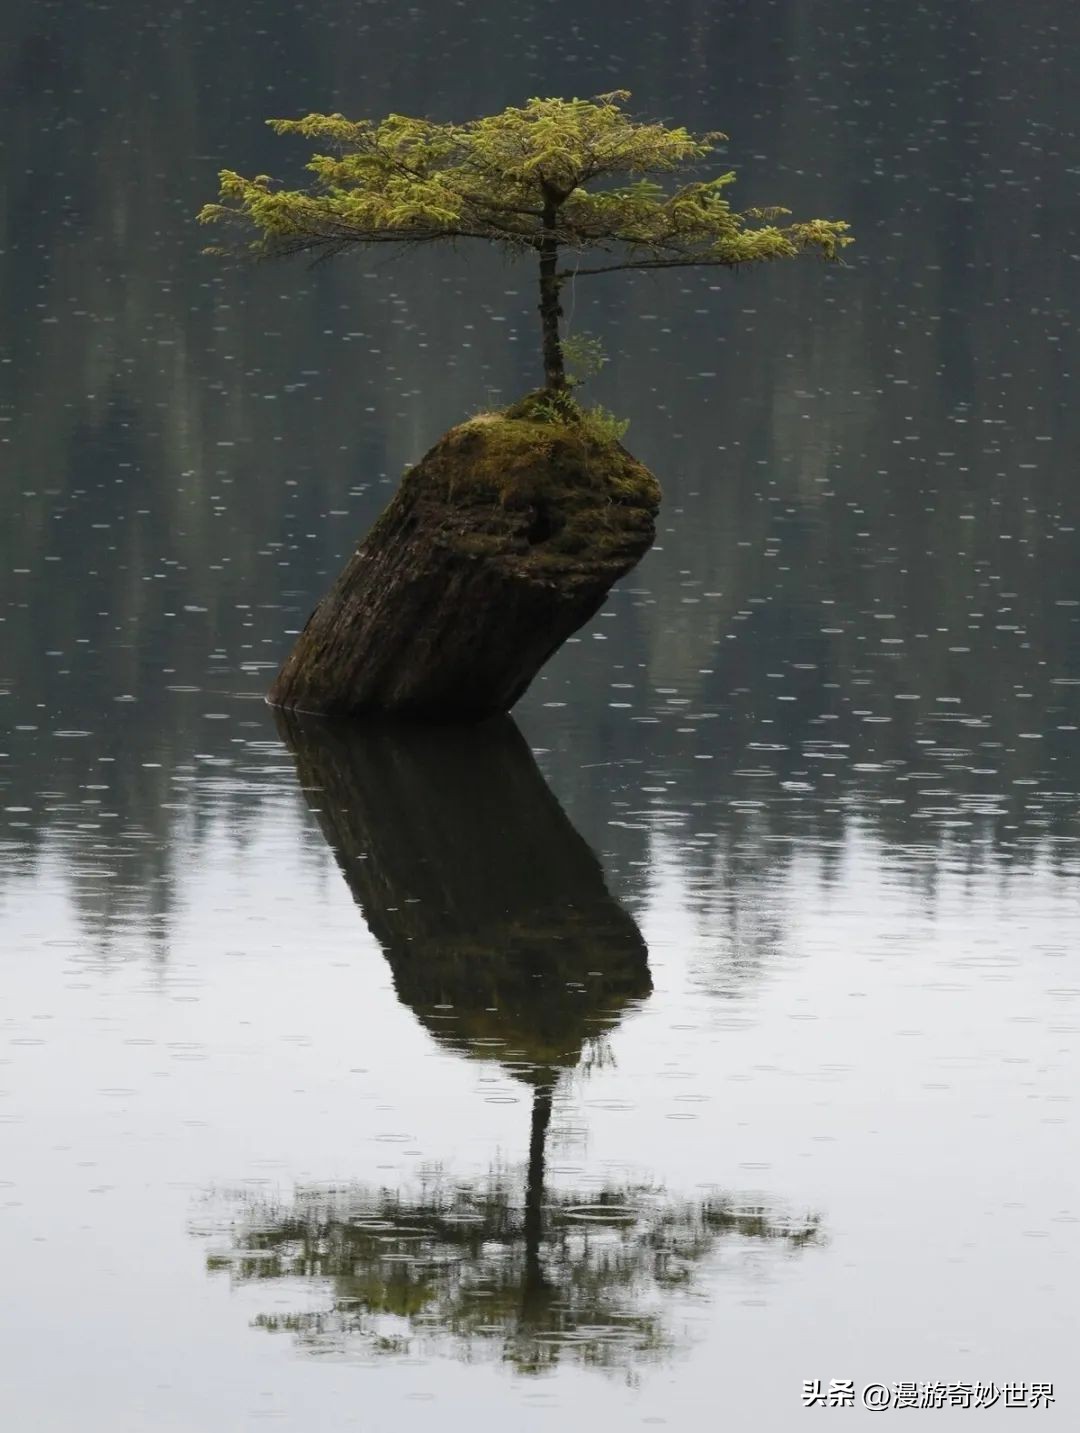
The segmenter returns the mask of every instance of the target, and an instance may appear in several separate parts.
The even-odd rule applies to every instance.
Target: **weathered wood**
[[[403,480],[399,490],[312,615],[270,689],[269,701],[284,708],[351,715],[398,715],[445,721],[469,721],[510,710],[557,647],[596,613],[614,583],[634,566],[652,544],[660,491],[655,478],[616,441],[583,424],[486,414],[449,431]]]

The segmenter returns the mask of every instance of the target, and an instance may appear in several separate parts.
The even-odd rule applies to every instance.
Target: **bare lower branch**
[[[738,261],[704,257],[687,257],[630,261],[595,267],[561,270],[557,276],[561,281],[588,275],[630,270],[647,270],[686,267],[718,267],[733,268],[741,266]]]

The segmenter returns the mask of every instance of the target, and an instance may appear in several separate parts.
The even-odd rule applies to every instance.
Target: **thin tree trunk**
[[[547,199],[543,212],[543,226],[546,231],[539,244],[540,264],[540,309],[542,327],[545,388],[560,392],[567,388],[567,383],[560,334],[560,322],[562,311],[560,300],[561,282],[557,274],[558,260],[558,244],[553,232],[556,226],[557,209],[552,199]]]

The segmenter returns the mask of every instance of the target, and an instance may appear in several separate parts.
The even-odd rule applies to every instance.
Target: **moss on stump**
[[[354,715],[398,715],[445,721],[476,720],[511,709],[549,656],[599,609],[612,585],[636,564],[652,544],[661,490],[654,476],[625,450],[605,425],[567,401],[558,411],[541,395],[533,395],[501,413],[483,414],[450,430],[403,479],[400,488],[310,618],[270,689],[270,702],[291,709]]]

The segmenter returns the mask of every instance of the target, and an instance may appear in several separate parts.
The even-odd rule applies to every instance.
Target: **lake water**
[[[382,0],[146,5],[7,1],[0,22],[3,187],[0,191],[0,1195],[2,1408],[11,1433],[383,1430],[794,1429],[804,1418],[803,1381],[853,1381],[845,1427],[868,1425],[864,1386],[941,1383],[949,1420],[982,1383],[979,1427],[1056,1385],[1040,1421],[1075,1428],[1080,882],[1080,405],[1076,400],[1080,260],[1079,11],[1066,0],[948,3],[528,0],[401,7]],[[612,360],[593,387],[666,488],[657,547],[541,675],[508,723],[483,734],[371,734],[280,723],[261,696],[297,629],[401,475],[451,423],[536,382],[533,276],[473,252],[236,272],[203,257],[193,216],[223,166],[298,175],[304,149],[266,132],[263,118],[317,109],[466,118],[537,94],[592,94],[619,84],[645,113],[732,135],[719,161],[739,170],[738,200],[852,221],[848,266],[580,280],[566,296],[572,326],[600,336]]]

